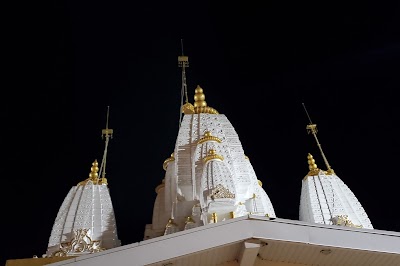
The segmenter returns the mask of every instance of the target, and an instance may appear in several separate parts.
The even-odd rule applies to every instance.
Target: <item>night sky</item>
[[[3,41],[9,46],[5,51],[10,58],[3,80],[2,138],[2,188],[1,200],[3,208],[1,223],[4,237],[1,260],[40,256],[46,252],[49,236],[59,209],[70,188],[88,177],[92,161],[102,159],[104,144],[100,131],[105,128],[107,107],[110,106],[109,127],[115,130],[108,149],[107,176],[115,213],[119,238],[123,245],[142,241],[146,223],[151,223],[156,188],[164,177],[163,162],[173,152],[179,124],[181,93],[181,70],[176,61],[181,52],[181,40],[190,65],[187,71],[189,101],[193,102],[194,89],[198,84],[203,88],[208,105],[225,114],[236,129],[244,149],[273,204],[277,217],[298,220],[302,178],[308,173],[307,154],[311,152],[320,168],[326,169],[314,138],[305,131],[309,121],[302,104],[304,103],[312,120],[319,127],[318,137],[328,161],[337,174],[351,189],[366,211],[375,229],[400,232],[399,192],[400,108],[398,92],[400,88],[400,18],[398,2],[333,1],[297,2],[273,1],[229,1],[222,3],[199,1],[195,3],[188,1],[145,1],[139,4],[134,1],[59,1],[51,4],[34,3],[12,12],[12,29],[6,27]]]

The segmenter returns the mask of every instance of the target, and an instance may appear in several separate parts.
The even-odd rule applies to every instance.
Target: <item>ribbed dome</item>
[[[47,252],[47,256],[75,256],[95,252],[120,246],[120,241],[118,241],[115,217],[108,187],[104,179],[98,177],[98,164],[96,160],[92,166],[89,178],[72,187],[63,202],[56,217],[50,237]]]
[[[308,160],[310,170],[307,176],[303,179],[302,184],[299,219],[302,221],[326,224],[334,224],[344,226],[366,228],[373,229],[372,225],[364,209],[354,194],[346,184],[335,174],[333,170],[329,171],[320,170],[315,163],[313,158],[309,153]]]

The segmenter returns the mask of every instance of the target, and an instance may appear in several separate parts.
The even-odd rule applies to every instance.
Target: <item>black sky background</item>
[[[312,153],[319,167],[326,169],[313,137],[304,129],[309,122],[302,103],[306,106],[313,122],[318,125],[318,137],[330,164],[337,174],[352,190],[365,209],[375,229],[400,232],[399,195],[399,105],[400,71],[399,4],[394,1],[353,2],[321,1],[317,2],[249,1],[206,2],[166,1],[69,1],[30,4],[10,10],[12,19],[4,30],[5,54],[9,57],[4,74],[2,120],[3,160],[3,214],[1,222],[7,245],[2,250],[1,260],[39,256],[45,253],[52,226],[62,202],[72,186],[87,178],[94,158],[101,162],[104,144],[100,134],[106,123],[107,106],[111,106],[109,126],[115,130],[108,151],[107,176],[115,212],[119,237],[123,245],[142,241],[145,225],[151,223],[155,189],[164,177],[163,162],[173,151],[178,130],[181,80],[181,70],[176,63],[181,51],[181,38],[190,63],[187,74],[189,100],[193,102],[194,89],[199,84],[204,90],[208,105],[226,115],[238,133],[244,149],[274,206],[277,217],[298,220],[301,179],[308,173],[307,154]]]

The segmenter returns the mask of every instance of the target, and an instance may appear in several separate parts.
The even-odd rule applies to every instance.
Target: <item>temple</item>
[[[116,221],[105,175],[105,163],[108,141],[112,132],[107,125],[103,133],[106,137],[106,147],[100,169],[97,160],[93,162],[88,178],[72,187],[61,206],[52,229],[46,254],[41,258],[14,260],[8,260],[6,266],[27,265],[78,266],[107,266],[111,265],[126,266],[138,265],[171,266],[200,265],[241,266],[364,265],[380,265],[391,266],[400,265],[400,233],[374,229],[365,211],[356,197],[329,165],[316,136],[316,125],[311,123],[306,127],[314,136],[325,162],[326,170],[319,169],[312,155],[308,154],[309,173],[301,180],[301,195],[299,207],[299,220],[289,220],[276,216],[272,202],[257,176],[234,127],[226,116],[207,104],[204,90],[199,85],[195,90],[193,104],[188,101],[185,71],[189,61],[185,55],[178,58],[182,71],[182,95],[186,95],[186,102],[182,98],[179,129],[174,149],[162,165],[165,173],[156,189],[156,196],[153,210],[152,223],[145,226],[143,241],[122,245],[118,239]]]

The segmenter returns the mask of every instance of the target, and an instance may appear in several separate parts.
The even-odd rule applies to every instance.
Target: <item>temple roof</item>
[[[308,158],[309,171],[302,181],[301,200],[300,202],[299,219],[303,221],[326,224],[331,224],[343,226],[373,229],[372,225],[363,207],[349,187],[338,177],[332,169],[324,171],[318,168],[312,155],[308,153],[307,160]]]

